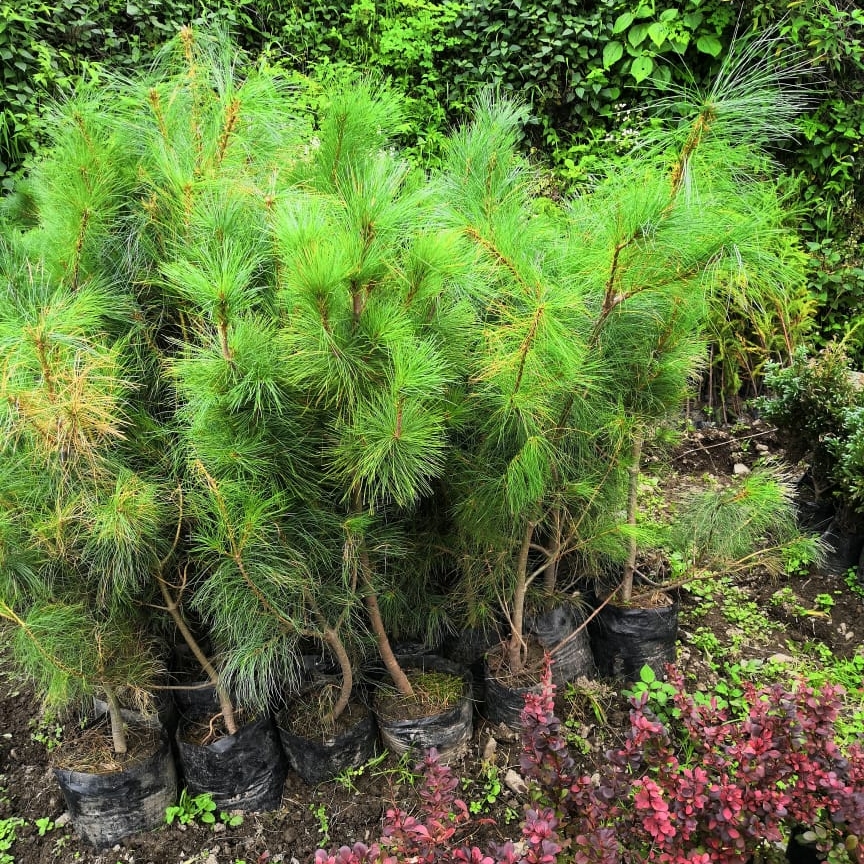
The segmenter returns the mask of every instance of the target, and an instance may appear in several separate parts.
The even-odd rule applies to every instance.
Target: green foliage
[[[188,791],[184,788],[176,805],[167,807],[165,813],[165,823],[171,825],[175,820],[182,826],[199,820],[202,824],[214,824],[216,820],[216,814],[217,806],[209,793],[204,793],[194,796],[189,795]]]
[[[364,775],[367,771],[371,771],[381,765],[390,754],[385,750],[376,756],[374,756],[359,766],[351,766],[344,768],[333,780],[346,790],[356,794],[358,790],[355,784],[355,780]]]
[[[682,503],[670,531],[670,543],[690,564],[691,572],[716,571],[727,573],[758,567],[773,575],[788,573],[788,563],[813,562],[820,558],[822,550],[816,538],[803,535],[797,528],[793,485],[779,468],[763,465],[727,486],[703,490],[688,496]]]
[[[838,496],[842,505],[855,508],[860,507],[864,470],[862,424],[864,392],[857,384],[844,343],[830,343],[813,357],[803,348],[796,352],[787,367],[771,364],[766,368],[766,383],[769,389],[769,396],[760,400],[759,404],[766,418],[776,423],[788,445],[789,457],[794,460],[806,458],[810,466],[810,474],[818,499],[832,493]]]
[[[835,604],[835,599],[831,594],[821,593],[814,598],[814,604],[817,610],[829,613]]]
[[[640,671],[638,680],[628,689],[622,692],[626,698],[641,698],[643,694],[647,694],[647,704],[658,719],[665,723],[669,723],[674,717],[674,711],[671,700],[675,693],[675,688],[664,680],[658,679],[656,674],[650,666],[644,665]]]
[[[184,787],[176,805],[167,807],[165,813],[165,821],[168,826],[176,821],[181,825],[187,825],[196,821],[206,825],[215,825],[217,820],[227,827],[237,827],[243,823],[244,819],[242,814],[219,811],[210,793],[201,793],[192,797]]]
[[[466,794],[469,812],[473,815],[478,815],[489,812],[490,807],[496,803],[502,792],[502,785],[497,766],[493,763],[484,763],[481,767],[479,777],[475,778],[463,778],[462,783],[463,790]]]
[[[9,851],[12,847],[16,839],[17,829],[25,824],[23,819],[16,817],[8,817],[10,818],[0,819],[0,864],[15,864],[15,858]]]
[[[44,837],[46,833],[54,829],[55,825],[53,821],[48,817],[42,817],[33,821],[38,831],[39,837]]]
[[[35,726],[34,730],[31,734],[31,740],[35,741],[43,745],[49,753],[62,743],[63,733],[63,726],[59,723],[44,714],[38,721],[31,720],[31,725]]]
[[[314,802],[309,805],[309,809],[318,822],[318,833],[320,837],[320,841],[323,846],[330,842],[330,820],[325,805],[319,802],[316,806]]]
[[[844,576],[844,581],[851,593],[855,594],[860,598],[864,599],[864,585],[861,584],[857,571],[854,569],[849,569]]]

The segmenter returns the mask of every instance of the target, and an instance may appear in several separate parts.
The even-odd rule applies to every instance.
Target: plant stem
[[[387,671],[400,694],[408,698],[413,698],[415,694],[407,676],[399,664],[392,650],[384,625],[376,592],[371,577],[372,570],[365,539],[361,536],[359,542],[359,555],[360,575],[364,588],[364,603],[376,641],[379,653]],[[355,513],[360,513],[363,508],[359,490],[355,489],[352,495],[352,505]]]
[[[548,563],[544,572],[543,584],[544,592],[551,596],[555,590],[559,563],[562,546],[562,515],[560,507],[556,507],[554,513],[554,524],[552,542],[551,548],[548,551]]]
[[[524,534],[517,562],[516,583],[513,599],[513,607],[511,617],[511,634],[508,647],[508,657],[511,674],[518,674],[524,669],[525,657],[523,653],[525,646],[524,633],[524,611],[528,585],[527,572],[529,554],[536,523],[529,520]]]
[[[331,649],[335,655],[340,667],[342,679],[339,698],[333,707],[328,717],[324,718],[326,723],[331,724],[340,716],[348,705],[353,687],[353,671],[350,660],[338,631],[341,621],[334,627],[328,623],[311,593],[308,589],[303,591],[306,602],[318,623],[322,639]]]
[[[159,575],[157,578],[167,610],[184,641],[190,649],[216,691],[225,724],[229,734],[234,735],[238,730],[233,703],[222,685],[219,674],[203,651],[188,627],[180,612],[178,600],[171,594],[166,581]]]
[[[407,676],[399,664],[392,650],[383,622],[377,597],[368,575],[364,571],[363,580],[366,590],[364,601],[376,641],[379,653],[386,668],[397,689],[401,695],[410,698],[414,697],[413,688]],[[368,563],[368,556],[364,549],[361,553],[361,560],[366,559],[362,565],[364,570]]]
[[[330,646],[339,664],[342,676],[342,682],[339,697],[328,717],[325,722],[331,723],[335,722],[348,705],[353,687],[353,672],[349,658],[343,643],[336,630],[329,626],[325,626],[323,630],[324,641]]]
[[[629,488],[627,512],[627,524],[633,529],[628,541],[628,555],[625,563],[623,580],[620,590],[620,596],[623,602],[628,602],[632,599],[633,584],[637,551],[637,543],[635,531],[637,511],[639,474],[643,441],[641,434],[636,434],[633,439],[631,453],[631,463],[628,469],[629,479]]]
[[[113,688],[107,684],[103,684],[103,688],[105,692],[111,728],[112,740],[114,750],[116,754],[124,755],[128,752],[128,747],[120,705],[116,693]]]

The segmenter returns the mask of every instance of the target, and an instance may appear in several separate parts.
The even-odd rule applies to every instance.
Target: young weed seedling
[[[215,824],[217,820],[217,806],[212,797],[209,793],[202,793],[193,797],[184,789],[177,804],[166,808],[165,821],[170,826],[176,819],[179,824],[184,825],[194,822],[197,818],[202,824]],[[233,814],[223,811],[218,811],[218,820],[228,827],[236,827],[243,823],[243,816],[237,812]]]
[[[55,826],[53,821],[48,817],[43,817],[33,821],[38,831],[39,837],[44,837],[46,833],[54,829]]]
[[[4,819],[0,819],[0,864],[14,864],[15,858],[9,851],[16,839],[16,835],[17,829],[25,824],[23,819],[16,817],[12,817]]]
[[[821,593],[814,598],[814,606],[819,611],[830,615],[830,612],[836,602],[834,598],[831,594]]]
[[[321,843],[326,846],[330,841],[329,826],[329,818],[324,803],[318,803],[317,806],[314,802],[309,807],[310,811],[318,821],[318,832],[321,838]]]
[[[472,797],[468,804],[469,812],[475,816],[488,811],[498,799],[502,790],[501,782],[497,766],[490,762],[485,762],[481,768],[480,777],[475,780],[467,777],[463,778],[462,782],[463,790],[468,791],[472,789],[477,789],[477,794]]]
[[[368,760],[360,766],[346,768],[333,779],[346,790],[355,794],[359,792],[354,781],[360,777],[367,771],[378,766],[386,759],[388,754],[386,750],[380,754]]]
[[[43,745],[49,754],[62,742],[63,730],[63,726],[54,721],[44,718],[38,721],[31,721],[31,725],[36,727],[31,734],[31,740]]]
[[[661,722],[668,724],[675,714],[675,710],[671,701],[676,689],[669,684],[658,679],[653,669],[646,664],[640,671],[640,680],[634,683],[631,688],[623,691],[623,695],[628,698],[640,698],[646,691],[648,695],[648,706]]]
[[[860,598],[864,600],[864,584],[859,580],[857,571],[855,568],[851,568],[845,573],[844,581],[850,592]]]

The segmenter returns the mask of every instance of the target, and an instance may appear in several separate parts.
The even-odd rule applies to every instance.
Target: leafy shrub
[[[525,697],[522,768],[553,806],[578,864],[617,864],[621,861],[700,862],[737,862],[748,859],[767,842],[780,842],[797,826],[806,826],[819,851],[832,853],[832,860],[860,860],[855,841],[864,829],[864,750],[854,743],[844,755],[834,741],[834,724],[840,712],[843,689],[826,684],[819,692],[801,682],[792,690],[780,684],[763,688],[743,684],[748,713],[732,718],[713,701],[699,703],[686,691],[681,673],[669,666],[667,679],[673,688],[675,726],[662,724],[647,709],[648,691],[631,700],[630,726],[623,745],[608,752],[598,777],[577,776],[553,709],[554,689],[548,676],[542,693]]]
[[[786,368],[770,362],[766,367],[765,383],[771,395],[756,402],[766,419],[776,424],[782,433],[790,460],[797,461],[806,457],[810,464],[811,477],[818,498],[831,490],[847,500],[857,495],[851,491],[860,487],[861,476],[856,480],[856,471],[864,470],[864,462],[858,462],[859,445],[848,442],[853,432],[852,425],[860,426],[858,409],[864,405],[864,392],[856,385],[847,353],[842,343],[831,343],[813,357],[805,348],[799,348]]]
[[[803,826],[803,839],[836,862],[863,860],[856,841],[864,830],[864,750],[856,742],[843,754],[834,739],[834,725],[840,713],[844,690],[827,683],[817,690],[800,681],[792,690],[781,684],[765,687],[742,683],[742,702],[732,714],[712,700],[697,699],[686,692],[682,675],[668,666],[669,725],[662,723],[648,710],[649,690],[631,698],[630,727],[621,746],[609,751],[599,774],[578,776],[554,707],[554,689],[548,660],[541,691],[527,695],[523,718],[523,750],[520,767],[534,785],[534,803],[526,809],[521,843],[507,842],[487,852],[458,844],[458,835],[471,819],[465,804],[454,795],[459,781],[432,750],[421,764],[420,803],[418,817],[393,807],[386,812],[382,837],[370,846],[360,843],[316,854],[316,864],[393,864],[403,861],[479,864],[554,864],[563,849],[576,864],[656,861],[665,864],[738,864],[770,844],[784,840]]]
[[[369,845],[359,842],[330,851],[318,850],[314,864],[396,864],[403,861],[412,861],[421,864],[460,862],[467,864],[554,864],[561,849],[556,836],[557,820],[550,808],[528,809],[523,823],[521,844],[505,843],[488,854],[474,846],[458,845],[459,830],[469,826],[471,817],[467,805],[455,796],[459,781],[450,767],[440,763],[437,752],[432,748],[415,770],[420,775],[418,815],[414,816],[395,806],[386,811],[381,839]]]

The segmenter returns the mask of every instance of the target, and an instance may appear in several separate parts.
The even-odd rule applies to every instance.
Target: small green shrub
[[[765,383],[770,395],[759,399],[756,403],[766,420],[776,424],[787,448],[787,457],[792,461],[798,461],[806,457],[810,465],[810,475],[818,499],[833,491],[847,492],[857,464],[857,446],[846,447],[854,424],[860,424],[855,408],[864,407],[864,392],[854,384],[849,358],[844,343],[830,343],[813,356],[803,347],[794,352],[790,365],[784,367],[773,363],[766,365]],[[838,473],[839,463],[846,458],[845,479]]]

